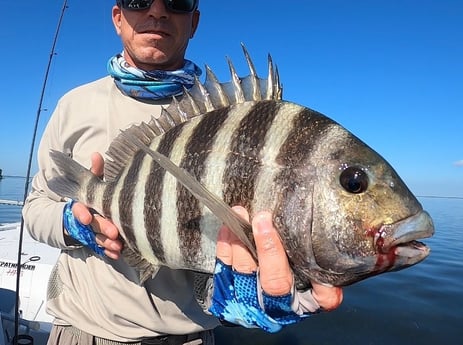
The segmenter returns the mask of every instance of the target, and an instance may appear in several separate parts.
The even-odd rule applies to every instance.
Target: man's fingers
[[[226,264],[232,266],[237,271],[243,273],[250,273],[256,271],[257,265],[252,256],[242,242],[233,234],[229,228],[224,225],[219,230],[216,254],[219,259]],[[249,215],[244,207],[236,206],[232,209],[244,219],[249,220]]]
[[[277,230],[273,227],[272,213],[264,211],[256,214],[252,221],[253,236],[256,244],[259,266],[259,275],[261,287],[266,294],[274,296],[280,296],[285,295],[291,292],[293,285],[293,276],[286,253]],[[235,270],[242,273],[249,273],[254,272],[257,268],[257,264],[247,249],[233,233],[224,224],[219,231],[217,247],[217,257],[227,265],[232,265]],[[312,296],[324,310],[329,311],[337,308],[342,303],[343,295],[342,288],[336,287],[328,287],[312,281]],[[247,211],[241,207],[232,207],[244,220],[249,218]]]
[[[277,296],[283,295],[290,292],[293,284],[293,276],[288,262],[287,257],[279,236],[273,225],[271,213],[267,212],[260,212],[255,215],[252,223],[255,242],[256,242],[257,252],[259,260],[260,280],[262,288],[267,294]]]
[[[106,255],[111,258],[117,260],[120,256],[123,245],[122,245],[121,241],[117,240],[112,240],[105,236],[101,234],[96,234],[96,241],[97,245],[104,248],[105,255]]]
[[[232,252],[230,236],[231,232],[226,225],[222,225],[219,231],[217,239],[216,253],[216,257],[221,260],[224,264],[228,265],[232,265]]]
[[[91,224],[92,227],[95,233],[100,233],[106,237],[107,237],[112,240],[116,240],[119,236],[119,232],[117,228],[112,222],[105,218],[101,216],[97,215],[95,215]]]
[[[251,273],[257,271],[257,264],[254,260],[251,254],[244,244],[239,240],[237,236],[232,233],[231,236],[232,241],[231,244],[233,255],[233,261],[232,265],[235,270],[241,273]],[[236,206],[232,208],[239,216],[248,221],[249,221],[249,215],[246,209],[240,206]]]
[[[72,212],[75,218],[81,223],[85,225],[89,225],[92,221],[93,220],[93,216],[85,205],[81,203],[77,202],[73,204],[72,208]]]
[[[312,281],[312,294],[315,299],[318,303],[324,310],[329,311],[336,309],[342,303],[343,297],[343,292],[342,288],[338,287],[328,287],[318,283]]]
[[[72,210],[74,215],[81,224],[90,225],[93,231],[96,235],[96,241],[98,245],[105,248],[105,253],[109,258],[118,259],[123,246],[122,242],[119,239],[119,232],[116,226],[110,221],[98,215],[93,215],[84,204],[76,202],[73,206]]]
[[[102,177],[104,172],[104,162],[103,158],[101,154],[97,152],[94,152],[91,156],[91,169],[90,169],[93,174],[97,176]]]
[[[116,240],[119,236],[119,232],[116,226],[112,222],[105,218],[96,214],[92,214],[89,210],[86,205],[76,202],[73,206],[72,210],[74,215],[77,219],[81,223],[85,225],[91,225],[92,229],[96,233],[100,233],[112,240]]]
[[[92,228],[96,234],[96,240],[97,244],[105,248],[105,254],[109,257],[113,259],[118,259],[120,255],[123,245],[119,238],[119,232],[116,226],[110,221],[96,214],[92,223]]]

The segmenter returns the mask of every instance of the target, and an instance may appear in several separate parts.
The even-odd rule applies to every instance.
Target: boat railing
[[[6,205],[19,206],[23,206],[23,201],[15,200],[0,199],[0,205]]]

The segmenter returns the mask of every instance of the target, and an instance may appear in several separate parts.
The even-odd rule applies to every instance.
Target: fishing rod
[[[65,11],[68,7],[67,4],[67,0],[64,0],[56,31],[54,37],[42,87],[33,132],[26,177],[23,199],[23,204],[27,198],[29,187],[29,183],[31,172],[32,161],[34,152],[38,126],[39,121],[42,110],[42,106],[46,88],[49,73],[53,58],[56,54],[55,49]],[[19,335],[19,326],[20,322],[19,317],[19,299],[21,264],[21,257],[23,241],[24,225],[24,219],[22,216],[21,218],[17,262],[17,268],[15,304],[15,326],[14,345],[18,345]]]

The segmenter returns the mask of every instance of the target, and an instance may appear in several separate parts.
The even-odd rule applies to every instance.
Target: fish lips
[[[375,235],[374,240],[375,247],[378,254],[393,254],[399,257],[404,257],[411,261],[419,262],[429,255],[430,249],[424,244],[416,240],[431,237],[434,233],[434,227],[433,222],[429,214],[425,211],[421,211],[415,215],[404,219],[393,224],[386,224],[382,226]]]

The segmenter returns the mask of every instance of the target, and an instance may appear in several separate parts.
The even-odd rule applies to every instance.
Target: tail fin
[[[66,197],[75,200],[83,202],[87,204],[86,190],[89,185],[95,185],[95,183],[101,183],[101,180],[88,170],[66,154],[62,152],[51,149],[50,156],[58,168],[62,175],[54,178],[47,182],[49,188],[54,192],[62,197]]]

